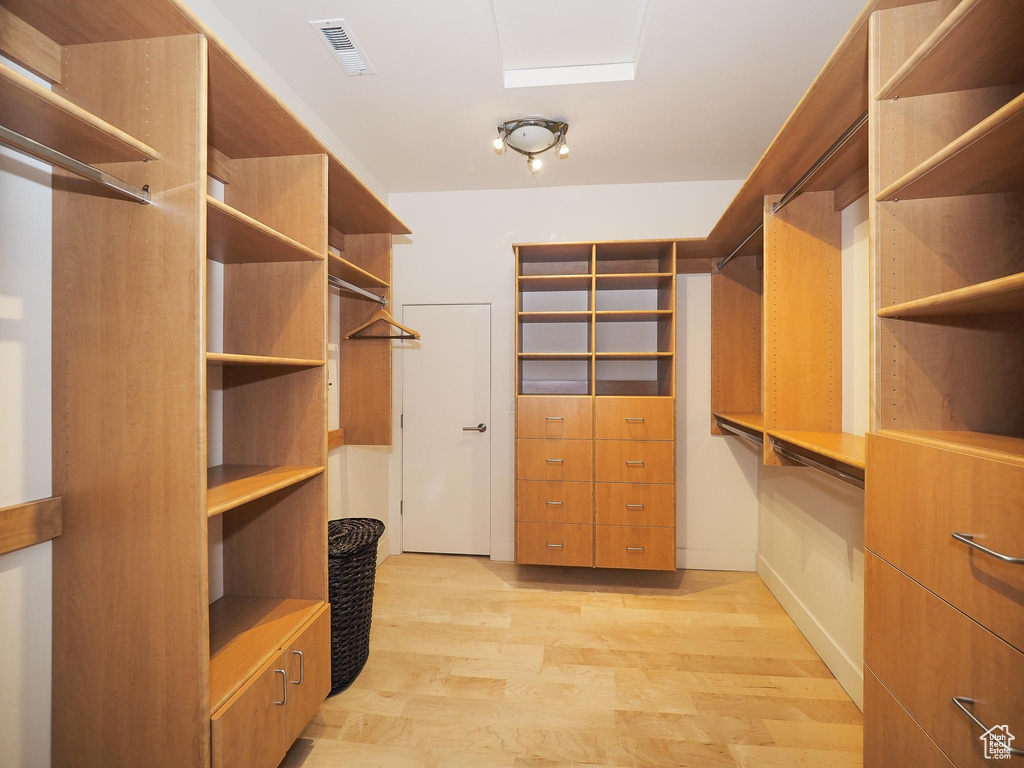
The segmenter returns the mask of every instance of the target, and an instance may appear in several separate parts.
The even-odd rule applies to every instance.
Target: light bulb
[[[564,159],[568,157],[570,153],[570,150],[567,144],[563,142],[559,147],[558,152],[559,159]]]
[[[501,154],[504,152],[505,144],[503,135],[499,134],[494,140],[492,145],[496,153]]]
[[[528,166],[533,174],[538,174],[544,164],[540,158],[535,156],[531,156],[528,160]]]

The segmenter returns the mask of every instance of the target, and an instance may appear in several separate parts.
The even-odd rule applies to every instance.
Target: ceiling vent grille
[[[348,76],[355,76],[376,74],[376,70],[355,38],[344,19],[331,19],[309,22],[325,45]]]

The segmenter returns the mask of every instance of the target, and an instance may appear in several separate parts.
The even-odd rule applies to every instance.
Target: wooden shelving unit
[[[353,284],[359,287],[371,289],[382,288],[390,288],[390,283],[382,278],[378,277],[333,253],[328,253],[328,270],[330,274]]]
[[[241,465],[219,465],[209,468],[207,480],[207,514],[212,517],[283,489],[324,472],[323,467]]]
[[[724,420],[753,432],[764,433],[764,417],[763,413],[757,412],[733,412],[717,413],[712,414],[717,418]]]
[[[998,314],[1024,314],[1024,272],[920,298],[878,309],[878,317],[889,318],[963,316]]]
[[[268,367],[281,367],[302,368],[324,366],[324,359],[308,359],[226,353],[206,353],[207,365],[220,367],[233,366]]]
[[[865,468],[865,436],[842,432],[785,431],[781,430],[769,430],[768,435],[804,450],[813,455],[832,460],[840,464],[862,470]]]
[[[535,312],[518,312],[518,319],[520,323],[528,323],[532,322],[543,323],[578,322],[591,322],[594,313],[587,311],[558,311],[548,312],[539,311]]]
[[[246,263],[305,261],[323,260],[323,254],[301,244],[220,201],[207,195],[208,249],[208,258],[223,263],[237,264]]]

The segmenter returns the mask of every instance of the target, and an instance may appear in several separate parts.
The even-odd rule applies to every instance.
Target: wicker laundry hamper
[[[368,659],[378,541],[384,532],[385,526],[380,520],[367,518],[350,518],[328,521],[328,571],[331,612],[332,676],[332,695],[346,689],[357,677]]]

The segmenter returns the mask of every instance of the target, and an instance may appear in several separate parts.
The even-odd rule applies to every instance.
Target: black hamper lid
[[[369,547],[375,547],[377,542],[385,530],[385,524],[379,520],[370,518],[345,518],[328,521],[328,532],[327,541],[329,558],[344,557],[364,550]]]

